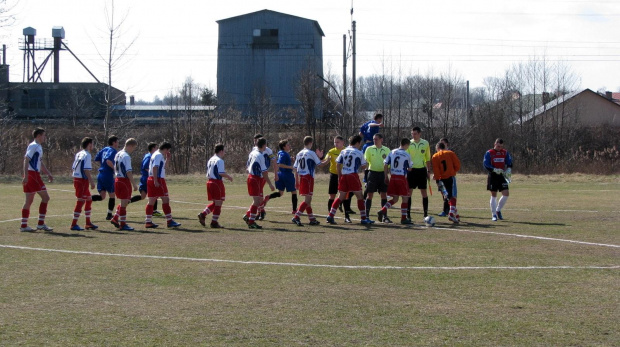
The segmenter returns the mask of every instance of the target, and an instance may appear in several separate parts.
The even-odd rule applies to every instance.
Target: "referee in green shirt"
[[[411,220],[411,213],[412,195],[413,189],[419,189],[421,193],[423,205],[424,217],[428,216],[428,206],[427,183],[430,178],[431,163],[430,146],[427,140],[421,139],[421,128],[416,126],[412,128],[411,134],[413,138],[407,151],[410,155],[412,159],[412,170],[408,172],[407,177],[409,188],[410,197],[407,212],[407,218]]]
[[[381,197],[381,208],[387,203],[387,185],[385,181],[384,166],[384,161],[390,152],[389,148],[382,145],[383,141],[383,135],[378,133],[373,136],[374,145],[367,147],[364,156],[369,165],[368,170],[368,174],[366,182],[366,191],[364,192],[367,197],[365,203],[366,214],[369,219],[373,195],[375,192],[379,192]],[[392,223],[386,215],[378,214],[379,222]]]

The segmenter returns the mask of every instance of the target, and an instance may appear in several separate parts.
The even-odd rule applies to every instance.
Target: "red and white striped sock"
[[[44,225],[45,223],[45,218],[48,204],[46,203],[41,202],[39,208],[39,214],[38,225]]]
[[[341,202],[342,201],[338,198],[336,198],[333,203],[331,209],[329,213],[329,217],[333,217],[335,216],[339,206],[340,206]]]
[[[162,206],[163,211],[165,215],[167,222],[170,222],[172,219],[171,208],[169,204],[170,203],[163,203]]]
[[[221,212],[221,206],[214,206],[212,218],[212,223],[217,223],[219,218],[219,216]]]
[[[21,228],[26,228],[30,212],[28,209],[21,209],[22,213]]]
[[[206,216],[210,213],[213,212],[214,212],[215,206],[215,205],[216,204],[212,203],[208,205],[207,205],[203,211],[203,215]]]
[[[360,214],[361,220],[365,220],[367,219],[366,214],[365,203],[363,199],[358,199],[357,202],[358,209],[360,210]]]
[[[86,200],[84,209],[85,217],[86,221],[84,222],[88,225],[92,224],[91,221],[91,214],[92,200]]]
[[[82,208],[84,204],[84,201],[82,200],[78,200],[76,203],[74,210],[73,220],[71,226],[73,226],[77,225],[77,222],[81,214]]]
[[[152,217],[154,209],[154,206],[147,203],[145,211],[146,215],[145,219],[145,223],[152,223]]]

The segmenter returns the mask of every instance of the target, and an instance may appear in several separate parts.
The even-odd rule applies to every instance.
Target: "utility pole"
[[[352,100],[353,104],[352,117],[355,121],[356,109],[356,21],[352,21],[352,38],[353,36],[352,45]]]
[[[465,108],[466,112],[465,121],[465,125],[468,125],[469,121],[470,100],[470,87],[469,80],[467,80],[466,83],[466,93]]]
[[[346,116],[347,104],[346,99],[347,101],[347,80],[346,76],[347,60],[347,49],[346,34],[344,34],[343,37],[343,115],[341,116],[345,117]]]

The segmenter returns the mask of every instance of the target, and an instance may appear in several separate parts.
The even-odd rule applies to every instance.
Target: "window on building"
[[[22,90],[21,103],[21,108],[26,109],[46,109],[45,102],[45,89],[32,89],[26,88]]]
[[[279,31],[278,29],[253,29],[253,41],[252,48],[257,49],[279,49],[279,43],[278,39]]]

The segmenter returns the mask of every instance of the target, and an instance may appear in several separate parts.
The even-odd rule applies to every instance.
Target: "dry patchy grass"
[[[617,329],[620,283],[617,269],[401,269],[325,268],[76,254],[0,248],[0,344],[5,345],[343,345],[616,345],[620,339]],[[52,184],[48,222],[56,233],[18,233],[19,221],[5,221],[18,218],[23,197],[18,183],[6,179],[0,188],[0,245],[134,255],[333,265],[364,265],[415,267],[618,266],[620,253],[619,248],[563,242],[567,240],[619,245],[618,177],[581,176],[516,176],[505,213],[506,221],[491,223],[484,175],[459,176],[459,209],[464,223],[454,226],[441,217],[436,228],[421,227],[420,195],[414,195],[416,227],[350,225],[298,227],[290,223],[290,195],[270,202],[263,231],[250,231],[239,217],[248,203],[242,175],[227,187],[228,195],[220,221],[228,228],[217,231],[201,227],[194,216],[205,206],[203,176],[171,177],[170,182],[174,218],[184,225],[179,229],[142,229],[143,202],[128,206],[130,223],[138,229],[134,232],[117,232],[104,221],[105,205],[95,205],[94,221],[101,226],[101,232],[68,232],[74,200],[69,183]],[[317,213],[326,210],[326,178],[318,178],[314,208]],[[436,196],[431,198],[431,211],[438,212],[442,204]],[[510,235],[539,236],[561,240],[522,238]]]

